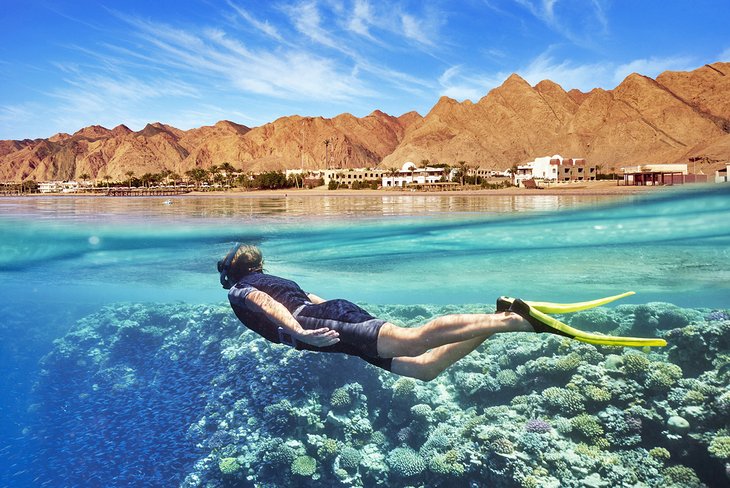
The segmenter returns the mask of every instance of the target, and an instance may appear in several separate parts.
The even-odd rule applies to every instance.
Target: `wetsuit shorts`
[[[306,304],[293,314],[304,329],[328,328],[338,332],[340,341],[335,345],[327,347],[318,347],[298,342],[298,349],[313,350],[327,352],[339,352],[360,357],[371,364],[390,371],[393,358],[382,358],[377,355],[377,342],[379,331],[386,321],[374,317],[362,308],[351,302],[341,299],[336,299],[317,304]]]

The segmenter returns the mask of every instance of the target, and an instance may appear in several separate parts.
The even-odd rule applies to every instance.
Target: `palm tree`
[[[109,182],[112,178],[111,176],[107,174],[103,178],[106,182],[106,186],[108,190],[109,187]]]
[[[229,188],[232,184],[233,173],[235,172],[235,168],[228,162],[225,162],[221,164],[220,168],[226,175],[226,184]]]
[[[516,177],[518,169],[518,165],[517,164],[513,164],[509,169],[511,177],[511,182],[514,186],[516,182]]]
[[[602,165],[598,164],[595,166],[596,174],[596,180],[600,179],[598,177],[602,168]]]
[[[459,167],[461,178],[461,186],[463,187],[465,183],[465,177],[468,169],[470,168],[468,164],[464,161],[459,161],[457,164]]]
[[[328,152],[328,148],[331,142],[330,139],[325,139],[323,142],[325,146],[326,150],[325,157],[325,168],[328,169],[329,169],[329,163]]]
[[[208,175],[208,173],[205,169],[201,168],[195,168],[185,172],[186,175],[195,182],[196,189],[199,188],[201,182],[205,180]]]
[[[130,190],[131,188],[132,177],[135,175],[134,171],[128,170],[130,171],[125,172],[125,175],[128,177],[129,185]]]

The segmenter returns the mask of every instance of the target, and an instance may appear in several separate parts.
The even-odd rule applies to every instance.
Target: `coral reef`
[[[224,305],[139,304],[111,306],[77,323],[43,361],[44,374],[36,387],[38,427],[49,440],[45,465],[63,471],[70,486],[94,478],[102,485],[149,485],[151,473],[135,467],[155,463],[154,480],[167,479],[166,485],[207,488],[235,486],[292,487],[488,486],[503,487],[726,487],[730,457],[730,315],[726,311],[682,308],[669,304],[651,303],[593,310],[573,315],[572,324],[606,333],[662,335],[670,342],[668,348],[647,350],[589,345],[557,336],[522,334],[499,334],[430,383],[398,377],[353,358],[335,354],[316,354],[270,344],[243,328]],[[454,310],[452,306],[364,306],[379,317],[408,326]],[[125,465],[95,462],[91,449],[125,451]],[[483,312],[483,304],[459,309]]]

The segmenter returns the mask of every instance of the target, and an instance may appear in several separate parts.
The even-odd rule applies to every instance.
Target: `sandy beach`
[[[606,180],[602,181],[581,182],[564,184],[555,184],[539,189],[529,189],[513,187],[500,189],[491,189],[469,188],[461,190],[431,191],[405,190],[401,189],[359,190],[344,189],[338,190],[329,190],[323,187],[312,189],[300,189],[294,188],[275,190],[249,190],[235,189],[227,191],[194,191],[186,195],[195,196],[236,196],[251,197],[274,196],[368,196],[379,197],[385,195],[419,195],[446,196],[513,195],[614,195],[639,194],[654,191],[665,191],[675,186],[617,186],[615,181]]]

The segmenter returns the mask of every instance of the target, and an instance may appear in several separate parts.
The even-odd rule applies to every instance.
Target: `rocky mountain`
[[[360,119],[346,113],[333,118],[289,116],[253,129],[228,121],[185,131],[160,123],[152,123],[136,133],[122,124],[110,130],[100,126],[86,127],[71,135],[62,132],[44,140],[0,141],[0,180],[35,180],[70,179],[86,174],[97,179],[107,176],[120,181],[131,170],[136,176],[168,170],[181,174],[190,169],[228,162],[244,171],[296,168],[349,167],[399,167],[405,162],[426,160],[454,164],[460,161],[485,168],[502,169],[542,156],[558,153],[570,157],[583,157],[607,171],[627,164],[693,162],[708,173],[730,160],[730,63],[714,63],[690,72],[666,72],[653,79],[634,73],[613,90],[594,89],[586,94],[577,90],[567,91],[549,79],[532,86],[516,74],[475,103],[442,97],[424,118],[413,111],[396,118],[378,110]]]
[[[595,89],[586,94],[574,89],[569,92],[551,81],[542,81],[533,87],[517,75],[512,75],[500,86],[475,103],[442,98],[423,119],[412,126],[397,149],[380,164],[385,167],[398,166],[405,160],[419,161],[423,159],[452,162],[460,160],[487,168],[504,168],[541,156],[559,153],[566,156],[587,158],[589,162],[602,165],[605,171],[629,164],[686,162],[690,160],[704,161],[705,171],[712,171],[730,159],[730,63],[715,63],[691,72],[665,72],[655,80],[633,73],[613,90]]]

